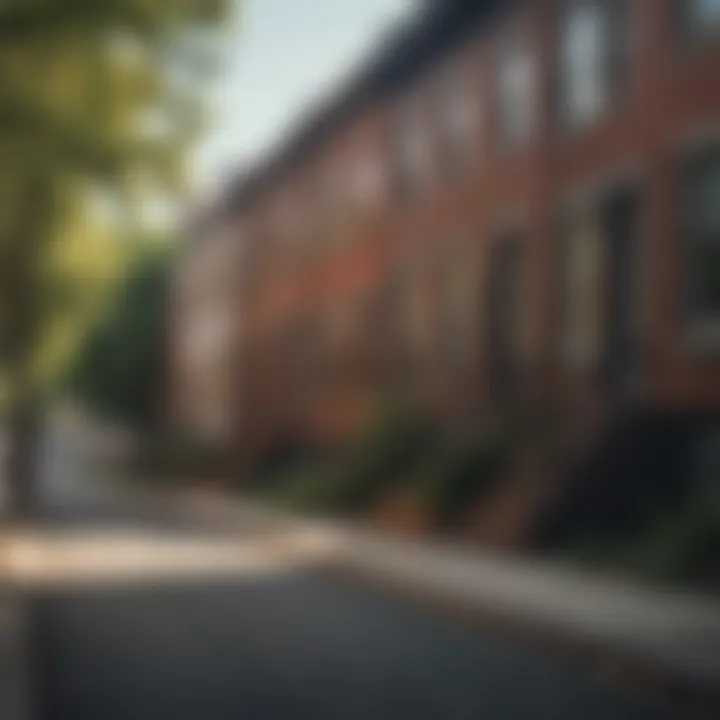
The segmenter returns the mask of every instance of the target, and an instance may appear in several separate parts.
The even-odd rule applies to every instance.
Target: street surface
[[[276,538],[263,538],[255,528],[232,540],[244,561],[220,563],[213,573],[202,568],[209,550],[218,549],[213,558],[228,556],[227,543],[147,509],[126,503],[96,483],[80,438],[55,436],[50,439],[44,460],[45,555],[39,558],[23,610],[31,693],[38,720],[272,720],[375,719],[522,720],[668,718],[674,715],[649,699],[592,676],[586,669],[493,633],[473,630],[458,620],[324,573],[321,567]]]

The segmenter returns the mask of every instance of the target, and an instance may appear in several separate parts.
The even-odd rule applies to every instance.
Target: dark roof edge
[[[338,129],[349,116],[373,100],[396,91],[410,82],[429,64],[466,40],[480,28],[509,6],[514,0],[426,0],[421,10],[386,35],[370,60],[361,61],[359,68],[330,99],[315,106],[307,115],[303,116],[287,139],[271,150],[266,159],[261,161],[251,170],[238,173],[227,185],[220,199],[219,210],[229,214],[238,213],[251,202],[289,165],[305,157],[330,133]]]

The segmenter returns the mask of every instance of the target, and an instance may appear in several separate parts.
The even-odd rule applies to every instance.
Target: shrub
[[[341,507],[340,497],[341,491],[338,478],[332,468],[317,465],[305,467],[282,478],[277,479],[274,485],[269,489],[269,495],[281,505],[291,510],[323,513],[336,511]]]
[[[720,589],[720,567],[717,560],[720,549],[720,512],[711,503],[696,500],[671,515],[664,516],[655,521],[647,533],[635,544],[629,548],[623,563],[630,569],[657,579],[697,584]]]
[[[405,407],[396,407],[381,415],[349,448],[338,466],[338,494],[339,510],[361,510],[366,508],[388,487],[399,482],[409,469],[425,458],[432,443],[433,436],[431,428],[421,415]]]
[[[582,538],[569,549],[571,558],[594,565],[665,583],[676,583],[698,586],[705,589],[720,590],[720,566],[717,561],[720,551],[720,504],[717,498],[717,490],[702,488],[695,491],[690,498],[671,511],[664,510],[651,516],[632,538],[605,536]]]
[[[421,471],[417,480],[416,488],[420,502],[430,507],[436,513],[439,523],[447,525],[455,521],[462,510],[490,486],[510,451],[509,444],[497,437],[490,437],[480,441],[470,441],[444,449]]]
[[[414,466],[427,452],[432,435],[429,425],[419,414],[405,407],[395,407],[379,416],[330,463],[310,465],[290,475],[287,479],[278,483],[277,499],[298,509],[347,513],[360,512],[369,507],[383,491],[407,474],[407,469]]]
[[[176,482],[183,480],[192,481],[207,475],[217,463],[219,456],[217,448],[212,444],[193,438],[174,436],[166,436],[151,440],[143,445],[133,460],[131,469],[133,474],[141,478],[163,483]]]

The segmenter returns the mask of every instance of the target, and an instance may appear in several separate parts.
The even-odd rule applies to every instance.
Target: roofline
[[[372,54],[371,58],[366,57],[342,87],[327,100],[319,103],[301,118],[286,140],[274,147],[265,159],[256,164],[251,170],[238,173],[225,189],[219,204],[222,209],[231,214],[239,213],[256,198],[289,166],[299,162],[306,157],[331,133],[337,131],[348,118],[360,109],[381,98],[393,94],[408,84],[430,64],[466,40],[514,4],[518,0],[427,0],[420,11],[391,30]]]

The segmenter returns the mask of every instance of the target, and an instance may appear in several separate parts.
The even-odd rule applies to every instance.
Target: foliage
[[[370,423],[367,428],[351,441],[335,460],[324,464],[317,463],[300,469],[278,485],[278,497],[283,501],[299,509],[345,512],[358,512],[368,507],[380,494],[399,480],[408,468],[418,462],[427,451],[431,437],[431,430],[427,422],[418,412],[406,407],[394,407],[383,412]]]
[[[299,467],[276,480],[268,489],[265,485],[261,488],[270,499],[282,506],[295,511],[317,513],[331,513],[348,509],[344,500],[344,492],[341,479],[336,469],[331,466],[317,463]]]
[[[3,138],[35,141],[35,159],[43,161],[43,171],[53,170],[127,183],[135,172],[152,167],[157,179],[172,167],[179,141],[184,142],[196,129],[198,91],[217,53],[215,28],[222,19],[227,4],[218,0],[166,0],[160,3],[143,0],[41,0],[37,2],[9,1],[0,9],[0,52],[2,71],[0,110],[4,119]],[[155,128],[166,122],[162,136],[150,132],[146,112],[152,110]]]
[[[629,568],[656,578],[708,585],[720,589],[720,570],[717,560],[720,549],[720,512],[702,499],[696,499],[676,513],[662,517],[655,521],[637,544],[631,547],[624,561]]]
[[[133,458],[130,469],[132,478],[150,479],[157,484],[175,485],[185,482],[195,482],[213,468],[219,457],[217,449],[213,444],[203,442],[195,437],[185,437],[157,434],[144,439]]]
[[[4,272],[13,267],[13,274],[0,278],[0,328],[5,340],[19,344],[37,343],[39,337],[11,331],[23,298],[39,301],[32,320],[44,322],[58,307],[53,300],[59,285],[69,286],[67,274],[58,282],[58,265],[47,260],[62,254],[55,246],[64,245],[82,230],[77,217],[87,217],[88,202],[95,196],[104,197],[109,204],[120,202],[125,213],[135,213],[148,199],[182,187],[185,150],[197,130],[207,76],[207,61],[218,53],[212,30],[221,18],[223,3],[204,0],[167,0],[161,4],[142,0],[106,0],[100,4],[86,0],[47,0],[30,3],[18,0],[4,3],[0,13],[0,143],[4,167],[0,172],[0,261]]]
[[[717,561],[720,550],[720,506],[717,487],[697,489],[678,507],[652,515],[632,538],[592,537],[578,539],[569,550],[570,557],[581,562],[642,577],[663,583],[694,585],[707,589],[720,590],[720,567]]]
[[[451,523],[462,509],[491,483],[514,446],[512,432],[496,433],[463,441],[450,441],[440,438],[421,414],[406,407],[395,407],[379,417],[333,461],[302,466],[275,484],[270,494],[279,501],[295,509],[325,512],[361,512],[367,509],[384,494],[401,487],[418,503],[427,508],[444,524]]]
[[[451,524],[463,509],[489,487],[511,450],[511,444],[507,439],[494,435],[479,439],[475,439],[443,448],[418,474],[413,483],[419,502],[433,510],[441,524]]]
[[[159,418],[163,378],[165,296],[169,260],[163,252],[145,253],[134,264],[106,312],[90,330],[70,374],[69,388],[85,405],[98,414],[140,430],[147,430],[156,426]]]
[[[0,9],[0,170],[0,388],[5,388],[12,419],[8,473],[12,494],[32,480],[43,372],[43,352],[50,323],[59,307],[80,306],[85,299],[75,295],[72,283],[48,260],[56,244],[64,242],[76,219],[86,210],[92,193],[103,195],[130,215],[157,198],[182,189],[185,151],[198,130],[203,90],[220,48],[217,32],[228,4],[222,0],[34,0],[6,0]]]
[[[387,488],[398,481],[408,468],[420,461],[426,453],[432,436],[430,425],[416,410],[406,407],[394,407],[383,413],[348,448],[338,471],[338,501],[342,509],[362,509],[367,507]]]
[[[88,212],[78,214],[59,235],[58,240],[46,257],[46,281],[44,285],[43,336],[38,352],[38,370],[40,382],[49,390],[54,390],[90,327],[104,311],[127,265],[132,250],[126,244],[117,241],[110,231]]]

